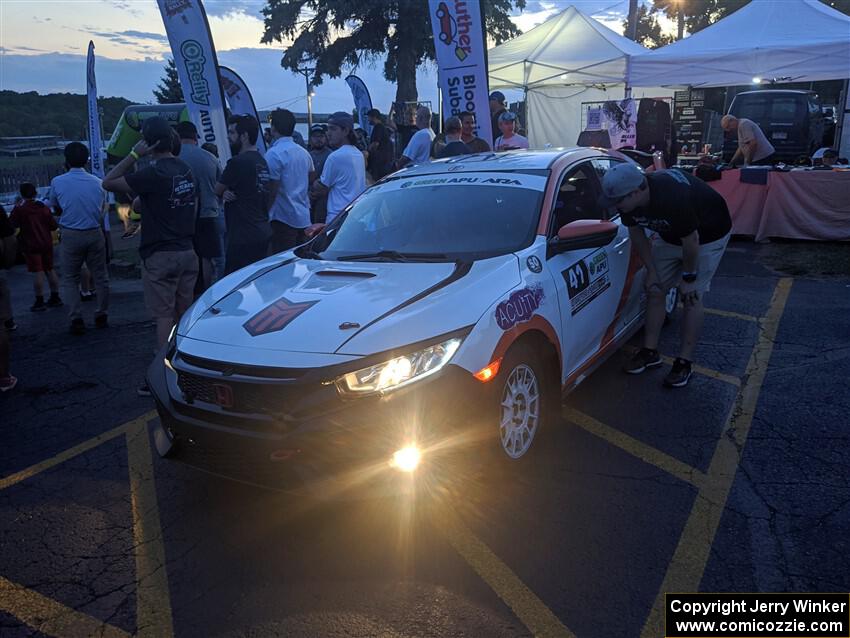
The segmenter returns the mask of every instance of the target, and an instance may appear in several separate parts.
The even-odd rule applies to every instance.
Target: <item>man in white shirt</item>
[[[296,121],[295,116],[287,109],[277,109],[270,115],[272,144],[265,156],[271,179],[271,193],[273,202],[269,215],[272,232],[269,249],[272,254],[288,250],[304,241],[303,231],[311,224],[308,192],[311,174],[314,170],[313,160],[309,152],[294,141],[293,137]]]
[[[62,235],[60,247],[62,266],[62,275],[65,287],[65,299],[69,304],[69,314],[72,334],[81,335],[85,333],[85,325],[82,319],[79,290],[82,265],[86,263],[94,278],[97,302],[95,313],[95,326],[104,329],[108,326],[107,316],[109,296],[109,282],[106,261],[106,242],[104,234],[104,217],[106,209],[106,193],[102,187],[100,179],[84,170],[89,158],[89,149],[81,142],[72,142],[64,148],[65,162],[69,172],[52,179],[49,198],[53,211],[60,215],[58,222]]]
[[[326,158],[321,177],[313,184],[313,195],[317,197],[327,194],[327,210],[326,223],[328,224],[366,188],[365,173],[366,166],[364,156],[355,146],[354,122],[351,114],[343,112],[335,112],[328,120],[327,136],[329,145],[336,150]]]
[[[422,106],[417,109],[415,123],[419,130],[412,136],[409,142],[397,164],[399,169],[409,164],[418,164],[427,163],[430,159],[431,146],[434,139],[435,135],[431,127],[431,112],[429,108]]]
[[[505,111],[498,117],[498,124],[501,135],[495,139],[494,148],[495,151],[502,151],[522,149],[529,149],[529,144],[528,139],[523,136],[516,133],[516,128],[517,118],[516,114],[510,111]]]
[[[739,157],[743,158],[744,166],[763,165],[773,165],[775,149],[755,122],[745,118],[737,118],[731,115],[725,115],[721,120],[721,128],[727,132],[737,132],[739,146],[729,163],[735,165]]]

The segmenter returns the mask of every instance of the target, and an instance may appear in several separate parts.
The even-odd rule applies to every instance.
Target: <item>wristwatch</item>
[[[686,283],[692,283],[696,281],[697,277],[697,272],[682,272],[682,280]]]

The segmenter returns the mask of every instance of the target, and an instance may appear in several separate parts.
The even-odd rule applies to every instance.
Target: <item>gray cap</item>
[[[602,181],[602,187],[603,195],[599,202],[604,206],[611,206],[627,195],[636,190],[643,184],[645,177],[637,165],[629,162],[616,163],[605,174]]]
[[[328,123],[340,127],[344,127],[353,130],[354,126],[353,116],[349,113],[340,111],[332,114],[328,119]]]

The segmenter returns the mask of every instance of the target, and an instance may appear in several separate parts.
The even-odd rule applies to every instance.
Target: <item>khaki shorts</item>
[[[682,251],[682,246],[668,243],[657,236],[652,242],[652,256],[663,290],[676,286],[680,281],[683,270]],[[697,293],[704,294],[710,290],[710,283],[717,269],[722,258],[729,240],[730,233],[722,238],[710,243],[700,245],[698,258],[696,288]]]
[[[175,251],[157,252],[142,261],[142,274],[145,303],[153,317],[176,320],[185,312],[192,303],[195,284],[198,273],[198,258],[193,250]]]

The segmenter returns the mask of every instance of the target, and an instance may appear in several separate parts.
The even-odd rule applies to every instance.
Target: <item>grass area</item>
[[[794,276],[840,278],[850,278],[850,242],[800,242],[788,240],[773,240],[772,242],[761,246],[758,255],[759,260],[768,267],[781,273]]]
[[[64,157],[60,152],[59,154],[38,156],[4,157],[0,157],[0,170],[6,170],[22,168],[27,168],[44,165],[47,166],[62,166],[64,162]]]

